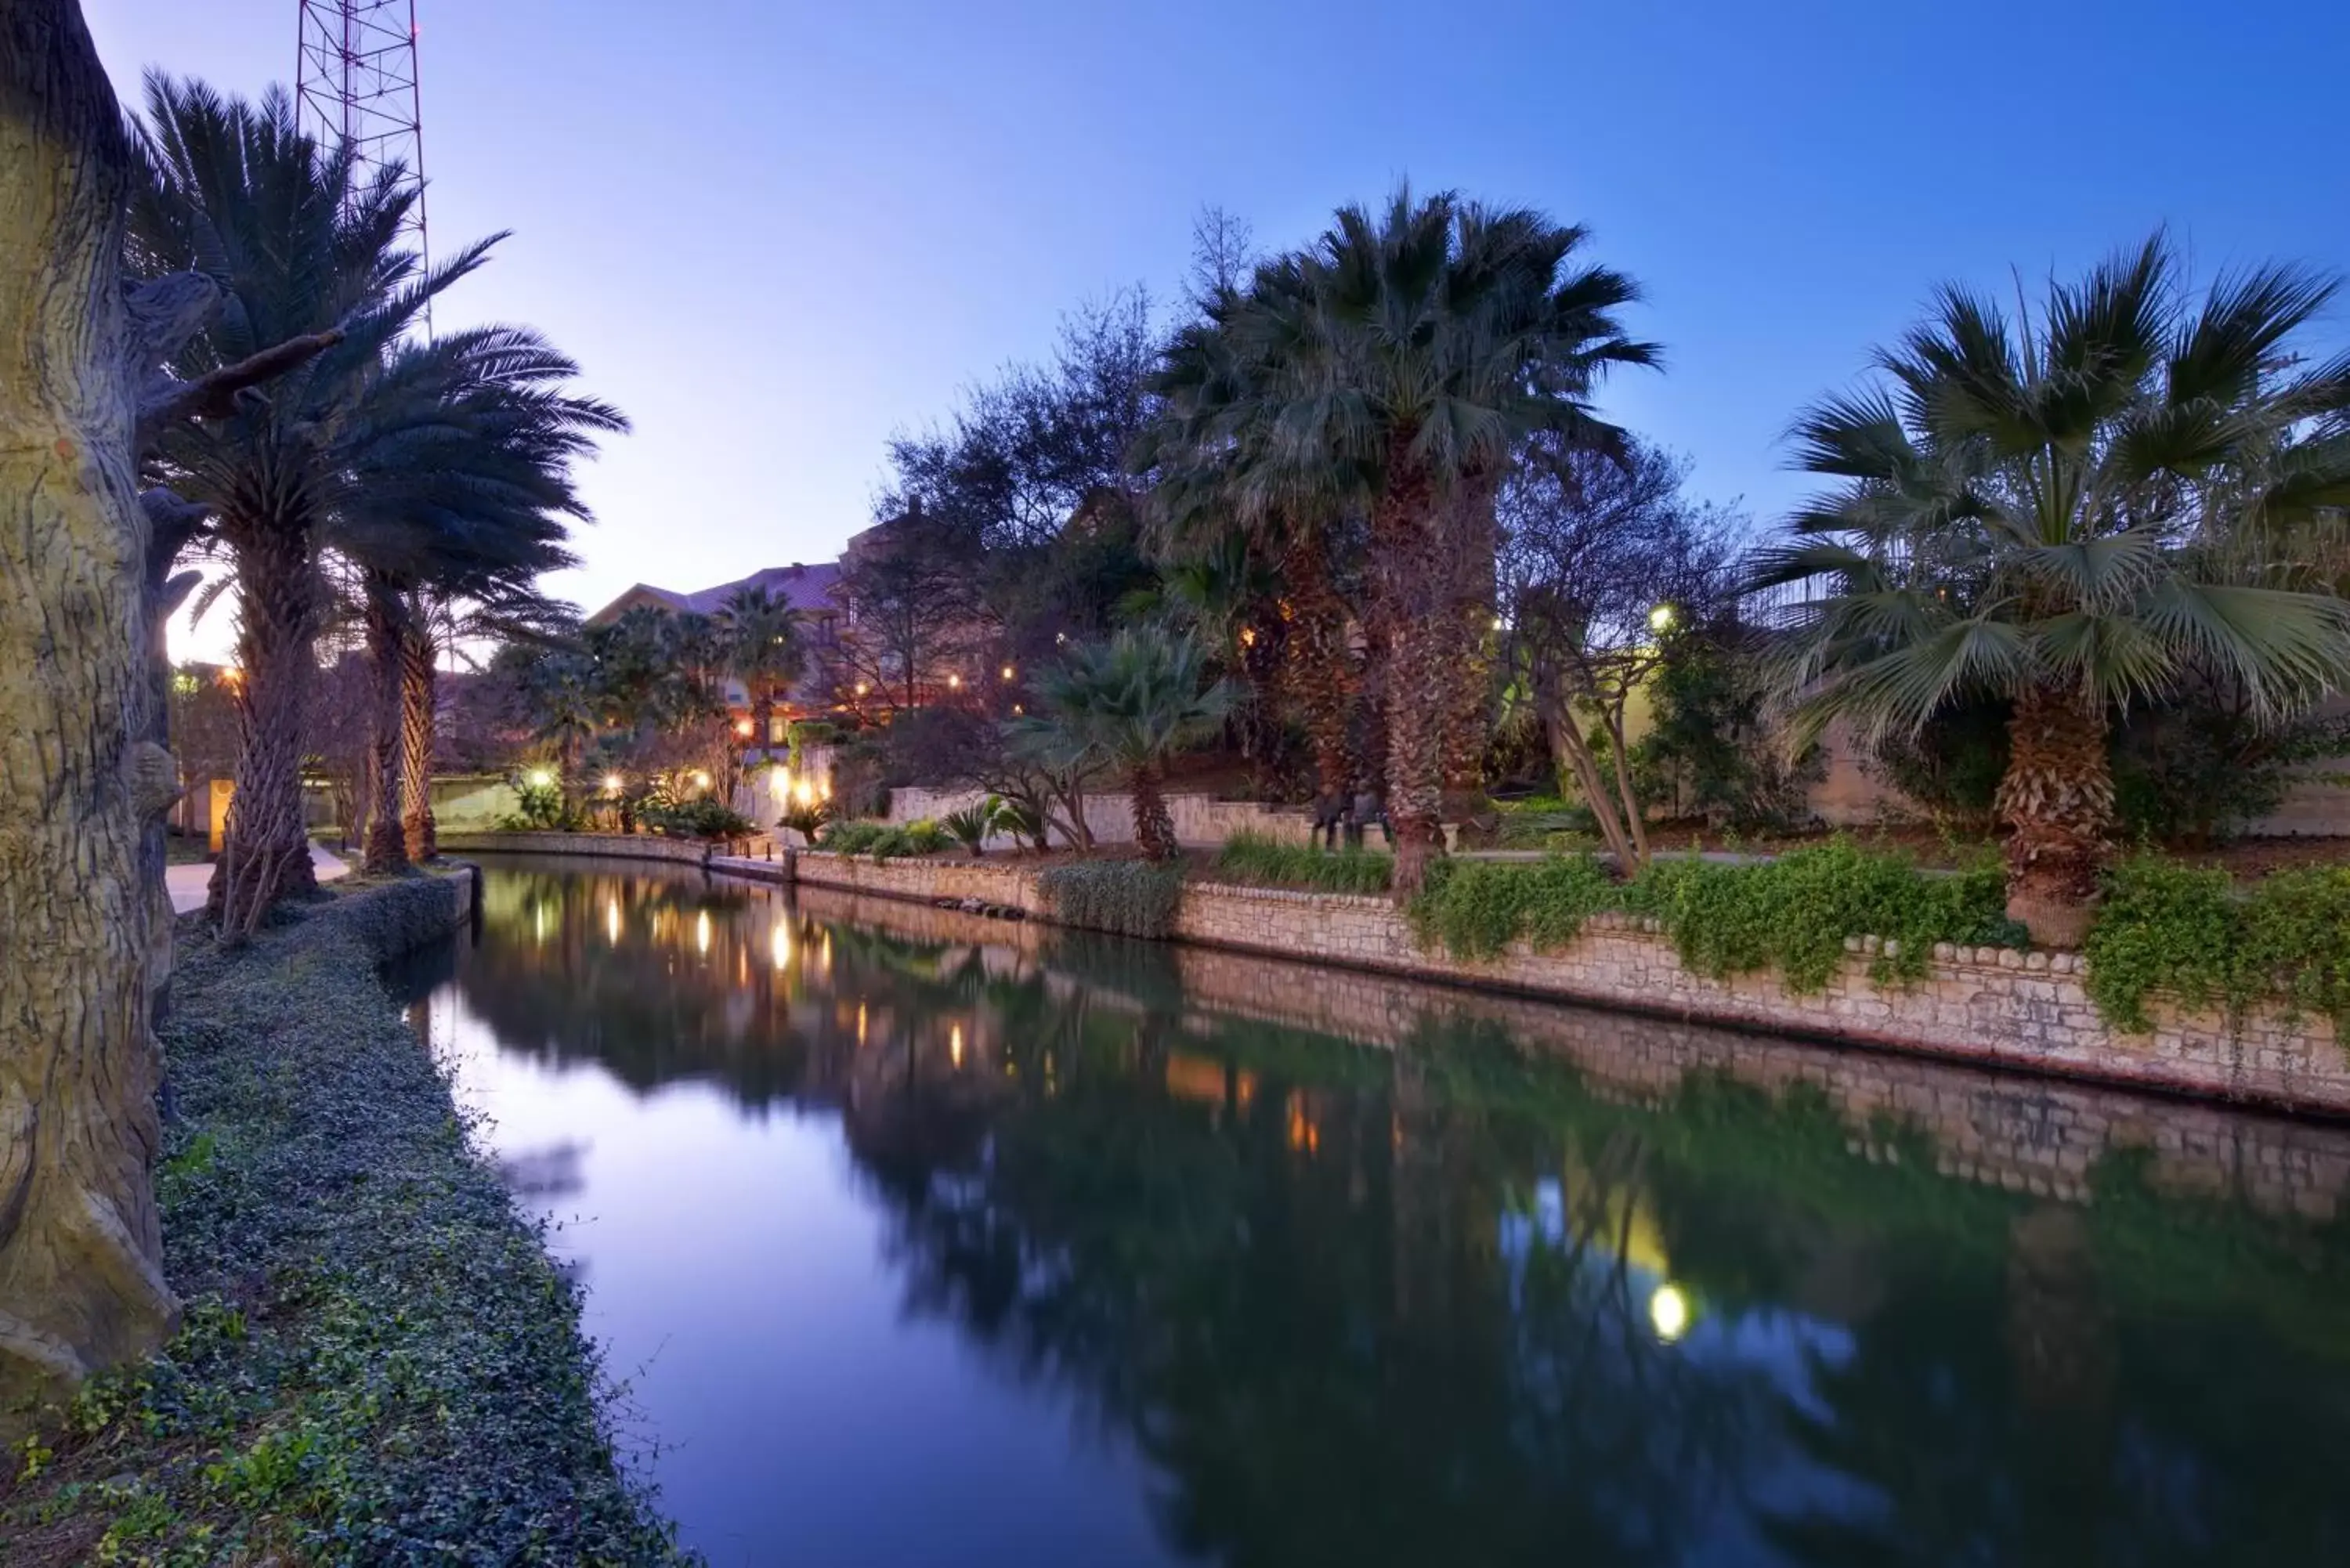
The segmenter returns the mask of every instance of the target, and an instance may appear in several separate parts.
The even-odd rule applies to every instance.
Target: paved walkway
[[[167,867],[167,885],[174,912],[183,914],[202,908],[206,901],[208,887],[214,867],[209,862]],[[347,876],[350,868],[345,861],[314,843],[310,850],[317,878],[322,882]]]

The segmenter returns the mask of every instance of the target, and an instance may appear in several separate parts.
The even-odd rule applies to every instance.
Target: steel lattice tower
[[[353,148],[362,181],[384,166],[399,163],[416,193],[404,227],[413,230],[419,254],[429,258],[414,0],[300,0],[296,102],[301,129],[327,148],[346,141]]]

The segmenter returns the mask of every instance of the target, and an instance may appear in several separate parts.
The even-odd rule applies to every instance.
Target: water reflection
[[[2333,1130],[1217,955],[1105,941],[910,907],[501,861],[484,888],[483,939],[432,994],[429,1024],[498,1125],[493,1137],[534,1203],[585,1220],[561,1243],[592,1269],[591,1313],[662,1441],[657,1469],[689,1537],[720,1562],[1393,1563],[2169,1563],[2350,1560],[2350,1363],[2349,1140]]]

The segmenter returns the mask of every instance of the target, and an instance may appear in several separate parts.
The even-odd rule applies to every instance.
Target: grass
[[[1225,843],[1212,864],[1217,879],[1248,885],[1367,895],[1386,893],[1392,880],[1393,857],[1362,847],[1326,851],[1305,846],[1281,843],[1251,834],[1239,834]]]
[[[25,1568],[67,1563],[656,1563],[680,1561],[670,1533],[618,1468],[597,1356],[578,1328],[579,1298],[467,1139],[445,1084],[375,976],[377,962],[445,924],[448,884],[419,876],[328,898],[238,952],[224,952],[183,924],[172,1017],[162,1033],[181,1118],[169,1129],[158,1181],[169,1276],[186,1310],[180,1334],[149,1361],[93,1379],[18,1449],[0,1483],[0,1560]]]

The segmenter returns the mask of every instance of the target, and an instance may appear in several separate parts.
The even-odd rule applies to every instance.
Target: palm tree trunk
[[[2049,684],[2030,687],[2018,696],[2010,725],[2011,756],[1995,799],[1999,815],[2011,830],[2006,846],[2008,916],[2026,926],[2035,943],[2076,948],[2086,936],[2108,844],[2114,800],[2106,711],[2074,687]]]
[[[436,672],[433,640],[429,628],[412,622],[405,627],[399,641],[401,734],[401,801],[400,816],[409,860],[427,861],[437,857],[437,826],[431,798],[435,738]]]
[[[373,685],[369,753],[369,813],[361,867],[367,875],[396,875],[409,867],[400,809],[402,677],[400,649],[403,639],[399,597],[386,585],[369,582],[366,607],[366,643]]]
[[[8,1428],[20,1400],[49,1397],[92,1369],[144,1354],[170,1334],[177,1308],[161,1273],[161,1241],[150,1171],[161,1139],[155,1101],[161,1064],[149,1023],[156,893],[140,877],[141,828],[171,798],[170,756],[149,738],[149,631],[143,609],[142,519],[131,459],[136,364],[120,288],[130,164],[120,109],[73,0],[17,0],[0,10],[0,1428]]]
[[[1171,820],[1155,766],[1132,769],[1129,774],[1129,790],[1136,840],[1147,858],[1159,863],[1175,858],[1180,851]]]
[[[1492,487],[1480,481],[1470,481],[1447,505],[1446,519],[1450,536],[1445,555],[1453,571],[1448,621],[1456,643],[1450,662],[1451,691],[1445,710],[1442,745],[1444,814],[1448,820],[1467,823],[1482,812],[1485,758],[1491,736],[1498,535]]]
[[[1284,649],[1290,689],[1305,717],[1314,753],[1317,794],[1330,801],[1343,800],[1351,784],[1347,729],[1353,675],[1347,642],[1347,609],[1330,577],[1326,541],[1301,532],[1284,553],[1282,571],[1291,618]]]
[[[1399,461],[1386,493],[1372,512],[1373,538],[1389,639],[1386,685],[1388,810],[1398,845],[1394,888],[1399,898],[1418,893],[1429,865],[1446,852],[1441,826],[1444,732],[1456,691],[1449,663],[1458,640],[1445,613],[1451,606],[1450,581],[1432,492],[1425,478]]]
[[[210,886],[209,909],[233,940],[252,934],[268,908],[283,898],[309,894],[317,888],[303,817],[302,769],[322,592],[307,528],[273,518],[257,526],[248,523],[231,533],[240,597],[238,651],[243,675],[237,690],[241,749],[234,774],[223,855]]]

